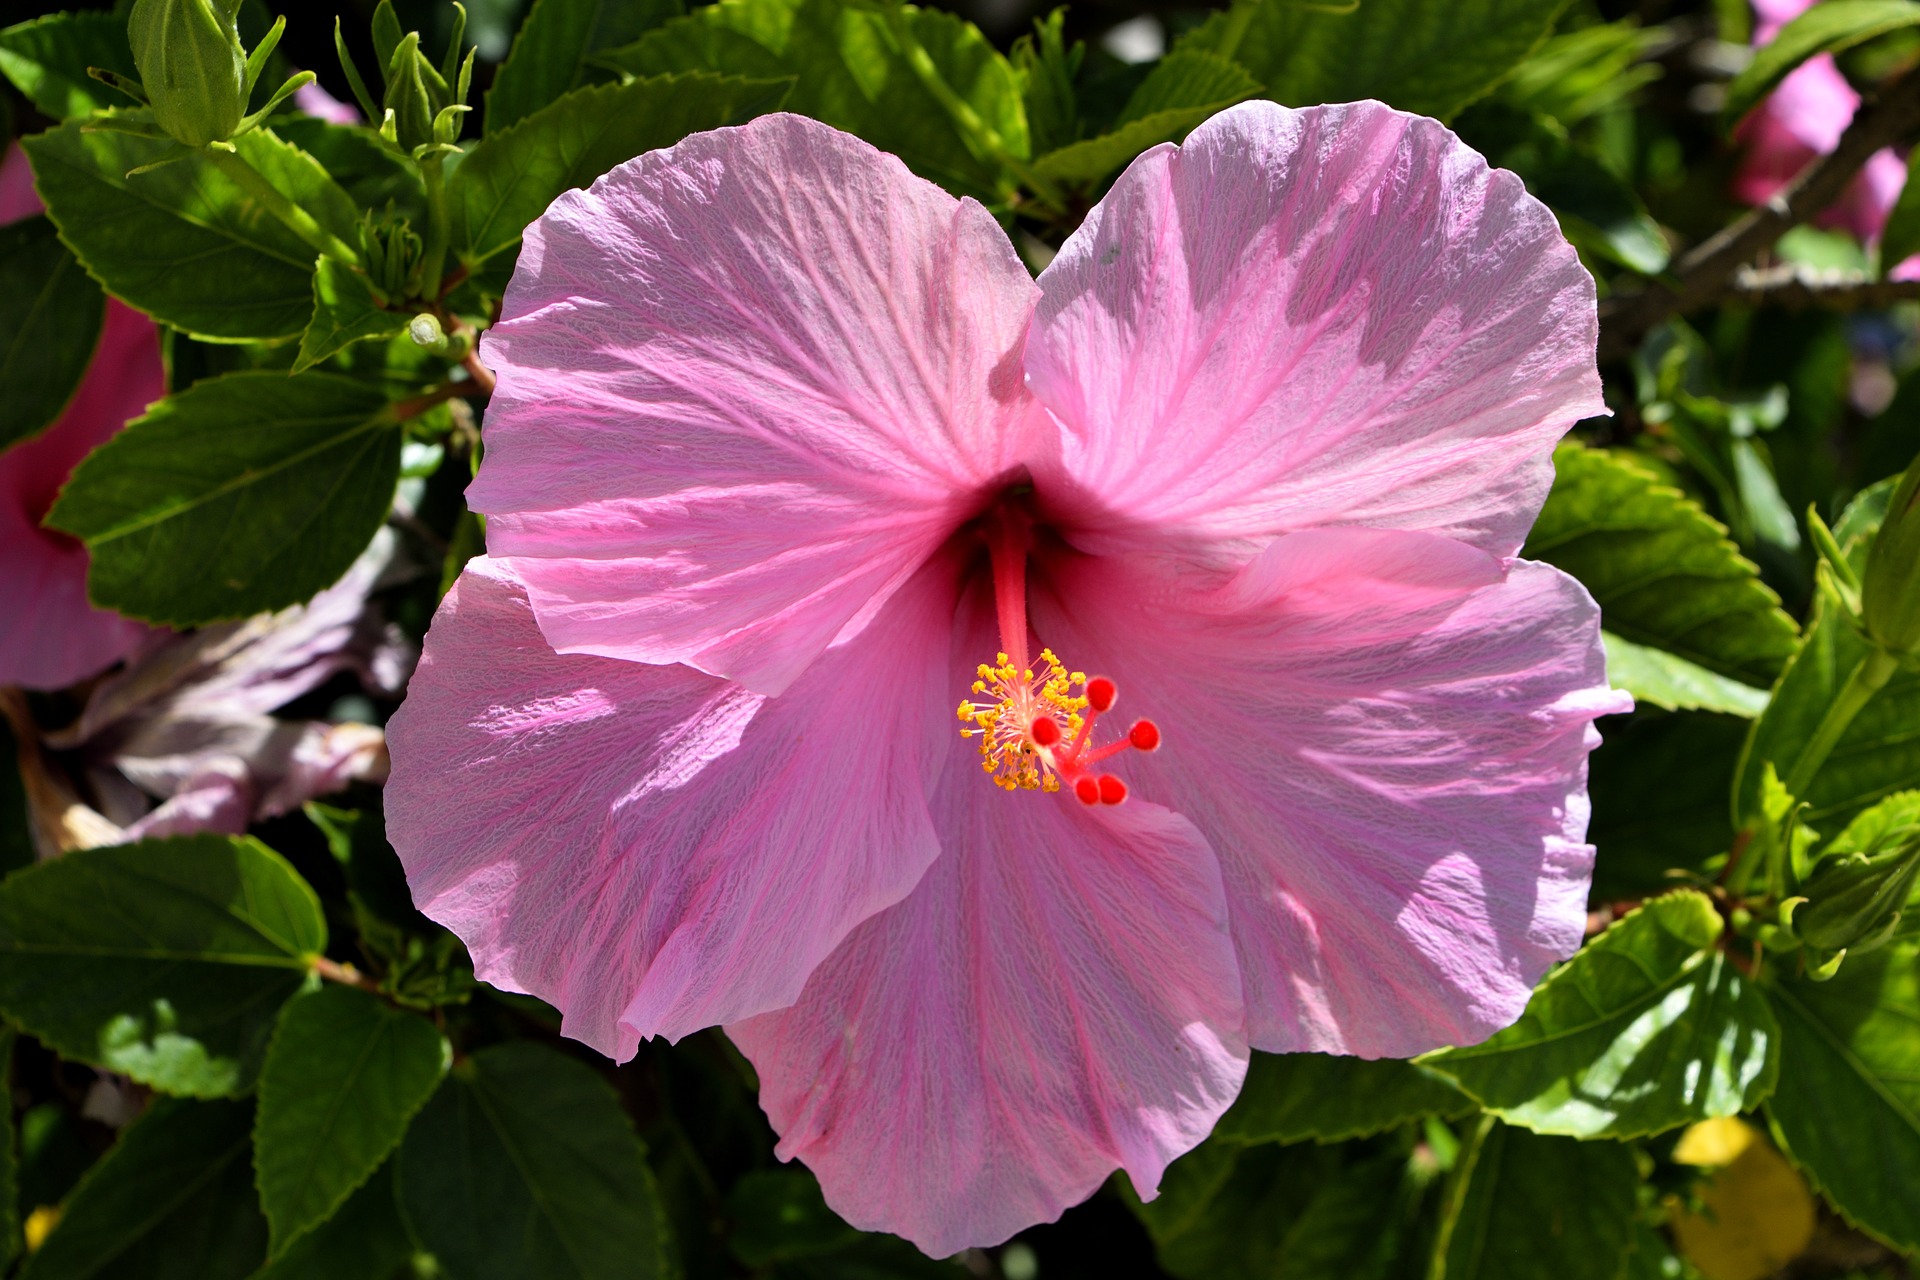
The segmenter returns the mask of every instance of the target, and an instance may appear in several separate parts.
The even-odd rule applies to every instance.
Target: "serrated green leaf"
[[[382,389],[338,375],[311,371],[290,376],[271,372],[238,373],[204,380],[157,405],[78,466],[46,522],[85,541],[90,549],[89,595],[97,603],[131,616],[178,626],[242,617],[303,602],[338,579],[370,541],[391,506],[403,436]]]
[[[1632,1150],[1623,1144],[1544,1136],[1503,1124],[1489,1117],[1463,1151],[1445,1209],[1429,1280],[1618,1280],[1627,1265],[1632,1245],[1639,1174]]]
[[[336,124],[308,116],[281,116],[274,121],[274,134],[313,157],[348,195],[354,207],[380,213],[391,200],[400,214],[412,217],[417,228],[425,224],[425,195],[419,168],[379,141],[376,135],[363,128]],[[342,236],[349,243],[356,243],[352,236]]]
[[[995,149],[1017,160],[1028,159],[1030,144],[1019,78],[1008,61],[970,23],[937,10],[844,0],[719,0],[648,33],[632,45],[602,55],[607,64],[641,77],[694,68],[726,74],[797,79],[786,109],[822,120],[900,157],[917,172],[954,190],[994,201],[1008,195],[1012,178]],[[955,102],[976,118],[984,133],[955,119]],[[902,32],[927,55],[923,64],[901,40]]]
[[[1718,674],[1662,650],[1635,644],[1603,631],[1602,638],[1607,654],[1609,683],[1634,695],[1637,702],[1670,710],[1696,710],[1724,713],[1752,720],[1767,706],[1768,692]]]
[[[396,1204],[392,1173],[393,1161],[388,1161],[328,1220],[297,1239],[250,1280],[392,1280],[415,1251]]]
[[[1111,131],[1099,137],[1074,143],[1043,155],[1033,163],[1034,172],[1055,181],[1094,184],[1129,163],[1144,150],[1163,142],[1177,140],[1208,117],[1260,91],[1259,83],[1237,64],[1208,53],[1190,51],[1171,54],[1157,63],[1126,104]]]
[[[448,1047],[426,1018],[392,1008],[358,989],[331,986],[295,999],[283,1009],[261,1073],[254,1143],[257,1180],[275,1255],[297,1236],[329,1218],[400,1143],[413,1116],[431,1097],[445,1070]]]
[[[594,54],[629,44],[648,30],[686,12],[683,0],[640,0],[636,3],[613,0],[534,0],[516,35],[509,55],[496,73],[485,100],[485,132],[490,134],[512,125],[594,78],[588,61]]]
[[[0,885],[0,1011],[64,1057],[122,1072],[163,1092],[206,1097],[242,1093],[253,1084],[278,1009],[306,980],[307,957],[325,947],[326,929],[315,894],[280,856],[253,839],[197,836],[77,851],[16,873]]]
[[[85,1176],[64,1204],[57,1226],[21,1269],[20,1280],[239,1280],[252,1274],[265,1256],[267,1228],[256,1204],[247,1156],[252,1107],[239,1102],[192,1102],[161,1098]]]
[[[77,389],[98,344],[105,316],[105,299],[43,217],[34,217],[0,227],[0,450],[29,438],[53,423]]]
[[[1555,451],[1556,482],[1521,554],[1556,565],[1582,582],[1600,605],[1605,629],[1625,640],[1665,651],[1723,675],[1752,684],[1769,684],[1795,649],[1796,629],[1756,570],[1725,537],[1725,530],[1693,501],[1627,456],[1567,443]]]
[[[1779,1035],[1764,1000],[1717,945],[1723,925],[1710,899],[1691,890],[1656,898],[1613,925],[1542,982],[1518,1022],[1479,1045],[1443,1050],[1421,1061],[1448,1076],[1504,1120],[1535,1131],[1588,1138],[1641,1136],[1710,1117],[1732,1115],[1755,1107],[1775,1086]]]
[[[24,140],[49,215],[89,273],[117,297],[196,337],[217,341],[278,338],[300,333],[311,317],[312,248],[203,156],[185,152],[178,145],[72,122]],[[328,231],[349,242],[355,238],[358,209],[312,157],[261,128],[234,139],[241,158]],[[129,171],[164,160],[170,163],[129,177]]]
[[[739,123],[777,107],[787,90],[785,81],[755,80],[691,73],[575,90],[512,127],[487,137],[468,154],[449,181],[453,245],[470,267],[516,245],[525,227],[565,190],[583,187],[614,166],[647,151],[671,145],[693,132]]]
[[[1722,118],[1730,126],[1738,122],[1793,70],[1808,59],[1823,52],[1839,52],[1889,32],[1920,25],[1920,5],[1907,0],[1827,0],[1808,9],[1780,30],[1773,40],[1758,49],[1751,63],[1728,84]]]
[[[1174,52],[1201,51],[1236,60],[1265,85],[1268,98],[1293,106],[1376,98],[1404,110],[1446,119],[1503,80],[1550,32],[1568,0],[1459,0],[1440,6],[1428,0],[1364,0],[1351,10],[1279,0],[1238,0],[1177,43]]]
[[[658,1203],[640,1143],[611,1089],[591,1069],[543,1045],[521,1041],[488,1047],[458,1067],[412,1124],[397,1161],[398,1196],[413,1236],[461,1280],[521,1280],[529,1275],[563,1280],[644,1280],[664,1274]]]
[[[371,339],[391,339],[407,328],[409,316],[383,308],[373,295],[366,275],[325,255],[317,259],[313,280],[313,316],[302,338],[292,371],[300,373],[329,358],[354,343]]]
[[[1326,1142],[1368,1136],[1429,1115],[1456,1117],[1474,1109],[1475,1101],[1459,1091],[1447,1078],[1409,1061],[1373,1060],[1314,1053],[1272,1054],[1255,1052],[1240,1096],[1215,1126],[1214,1140],[1245,1143],[1315,1141]]]
[[[1699,871],[1708,858],[1727,850],[1734,835],[1726,799],[1747,731],[1746,722],[1724,715],[1643,713],[1608,728],[1601,746],[1590,758],[1589,790],[1594,810],[1587,837],[1597,848],[1593,894],[1600,901],[1638,898],[1676,887],[1669,870]]]
[[[0,72],[45,115],[55,120],[87,115],[96,109],[132,106],[130,98],[87,76],[87,67],[96,66],[130,78],[137,78],[124,15],[102,12],[58,12],[0,30]]]
[[[1908,942],[1844,961],[1837,976],[1823,984],[1788,978],[1769,989],[1782,1031],[1781,1080],[1766,1112],[1782,1147],[1848,1220],[1905,1250],[1920,1249],[1920,1131],[1920,947]]]

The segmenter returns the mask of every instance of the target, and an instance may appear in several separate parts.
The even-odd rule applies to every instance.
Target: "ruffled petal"
[[[861,925],[816,971],[796,1005],[727,1028],[760,1074],[762,1105],[781,1138],[777,1153],[809,1164],[834,1209],[856,1227],[900,1233],[935,1257],[997,1242],[1086,1198],[1118,1166],[1149,1200],[1167,1163],[1202,1140],[1239,1090],[1248,1057],[1217,861],[1190,822],[1154,804],[1090,810],[1063,795],[1000,792],[980,773],[972,753],[955,753],[933,801],[945,851],[907,900]]]
[[[979,487],[1014,464],[1023,430],[1045,427],[1020,383],[1019,350],[1037,291],[997,223],[976,203],[951,197],[864,142],[799,116],[770,116],[743,127],[706,132],[618,167],[587,190],[566,193],[528,230],[501,324],[488,333],[482,355],[500,376],[486,419],[487,457],[468,497],[489,519],[489,547],[525,582],[543,633],[559,651],[684,664],[777,693],[832,641],[856,628],[977,507]]]
[[[1254,1047],[1398,1057],[1483,1038],[1518,1017],[1537,978],[1580,944],[1590,872],[1585,769],[1596,715],[1630,709],[1631,700],[1607,689],[1596,607],[1579,583],[1547,565],[1501,562],[1458,543],[1403,531],[1316,530],[1279,538],[1227,585],[1209,589],[1145,580],[1137,568],[1081,559],[1056,566],[1035,598],[1035,627],[1067,658],[1117,679],[1127,714],[1153,717],[1165,744],[1150,758],[1131,753],[1115,766],[1139,797],[1167,804],[1193,821],[1221,857]]]
[[[148,318],[109,298],[100,344],[74,397],[57,421],[40,435],[0,452],[0,600],[6,601],[6,622],[0,625],[0,683],[40,689],[59,688],[91,675],[124,656],[146,632],[147,628],[91,605],[85,593],[89,557],[82,543],[39,524],[76,464],[165,392],[157,331]]]
[[[496,561],[473,561],[437,614],[407,700],[388,727],[393,767],[385,795],[389,830],[419,907],[465,939],[482,980],[539,996],[563,1010],[565,1032],[620,1060],[632,1056],[641,1036],[682,1034],[792,1003],[815,965],[862,919],[906,896],[939,849],[925,799],[952,740],[944,674],[955,599],[950,568],[934,564],[900,591],[860,638],[832,652],[778,700],[687,668],[554,653],[540,636],[522,586]]]
[[[1244,558],[1275,533],[1319,526],[1356,525],[1442,532],[1502,555],[1516,551],[1551,485],[1550,446],[1575,420],[1601,412],[1594,285],[1547,209],[1438,123],[1368,102],[1296,110],[1253,101],[1213,116],[1180,147],[1159,147],[1136,160],[1040,277],[1042,296],[1025,356],[1030,387],[1065,428],[1059,459],[1034,463],[1042,492],[1063,492],[1056,517],[1085,548],[1117,551],[1179,538],[1227,544],[1228,558]]]

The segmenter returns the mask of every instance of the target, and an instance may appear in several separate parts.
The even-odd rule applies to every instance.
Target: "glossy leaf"
[[[26,439],[51,425],[74,394],[96,348],[104,322],[105,298],[58,239],[50,221],[34,217],[0,227],[0,450]]]
[[[41,113],[55,120],[86,115],[95,110],[131,106],[130,98],[87,76],[87,67],[95,66],[129,77],[136,76],[124,15],[102,12],[59,12],[0,29],[0,71]]]
[[[1781,1085],[1767,1104],[1767,1114],[1785,1151],[1848,1220],[1905,1250],[1920,1249],[1920,1139],[1920,946],[1911,942],[1845,960],[1837,976],[1823,984],[1788,978],[1770,990],[1782,1033]]]
[[[1555,452],[1556,482],[1521,554],[1556,565],[1580,580],[1600,605],[1606,630],[1631,642],[1662,650],[1748,684],[1769,684],[1795,648],[1796,628],[1756,570],[1725,537],[1725,530],[1693,501],[1626,456],[1567,443]]]
[[[356,206],[380,214],[391,200],[400,214],[412,216],[416,228],[425,222],[425,195],[419,168],[387,147],[365,129],[303,116],[287,116],[275,120],[274,133],[316,159]]]
[[[302,374],[240,373],[204,380],[157,405],[78,466],[46,522],[85,541],[92,555],[88,592],[95,602],[131,616],[178,626],[239,617],[303,602],[338,579],[370,541],[389,509],[398,473],[402,434],[381,388],[337,375],[312,371]]]
[[[1718,945],[1723,923],[1709,898],[1684,890],[1653,900],[1616,923],[1540,984],[1519,1021],[1481,1044],[1441,1051],[1424,1059],[1510,1123],[1539,1132],[1584,1137],[1627,1137],[1656,1133],[1688,1122],[1750,1110],[1772,1091],[1777,1077],[1778,1032],[1764,999]]]
[[[302,372],[358,341],[393,338],[406,328],[410,316],[384,309],[373,295],[366,276],[352,268],[325,256],[318,258],[313,279],[313,315],[302,337],[293,372]]]
[[[367,993],[348,987],[330,986],[293,1000],[283,1011],[261,1073],[255,1135],[255,1165],[276,1255],[296,1236],[330,1217],[399,1144],[411,1119],[433,1093],[444,1072],[448,1048],[426,1018],[392,1008]]]
[[[414,1237],[461,1280],[517,1280],[534,1275],[556,1280],[643,1280],[663,1274],[662,1238],[655,1192],[641,1146],[611,1089],[590,1068],[546,1046],[520,1041],[485,1048],[459,1067],[415,1120],[398,1157],[399,1200]]]
[[[1665,651],[1633,643],[1603,631],[1609,683],[1632,694],[1638,705],[1674,710],[1694,710],[1718,712],[1751,719],[1765,710],[1769,692],[1718,674]]]
[[[507,60],[498,68],[485,100],[485,131],[490,134],[520,121],[570,91],[590,82],[593,70],[589,61],[595,53],[632,43],[646,31],[686,12],[681,0],[534,0],[519,28]]]
[[[252,1086],[278,1009],[305,981],[308,957],[325,947],[326,928],[313,891],[276,852],[251,839],[204,835],[77,851],[17,873],[0,884],[0,1011],[67,1058],[118,1071],[163,1092],[205,1097],[238,1094]]]
[[[1179,140],[1190,129],[1221,110],[1259,92],[1259,83],[1237,64],[1209,53],[1183,51],[1161,59],[1131,96],[1111,130],[1098,137],[1080,141],[1045,154],[1034,162],[1034,171],[1050,179],[1073,183],[1094,183],[1123,168],[1144,150],[1163,142]]]
[[[1239,1098],[1214,1127],[1214,1140],[1248,1143],[1314,1141],[1327,1142],[1371,1135],[1426,1116],[1458,1117],[1474,1109],[1475,1103],[1443,1076],[1409,1061],[1373,1060],[1313,1053],[1283,1054],[1255,1053]]]
[[[619,163],[650,150],[670,146],[692,132],[740,123],[778,106],[787,89],[785,82],[687,73],[577,90],[477,145],[458,167],[449,183],[453,244],[466,262],[475,265],[517,244],[524,228],[565,190],[584,186]]]
[[[266,1252],[267,1229],[256,1203],[248,1158],[252,1106],[235,1102],[190,1102],[162,1098],[122,1135],[111,1151],[90,1171],[66,1201],[57,1226],[22,1268],[20,1280],[241,1280],[257,1270]]]
[[[1639,1174],[1632,1149],[1622,1144],[1543,1136],[1487,1118],[1463,1151],[1446,1204],[1429,1280],[1616,1280],[1625,1268],[1632,1245]]]
[[[1807,9],[1789,23],[1770,42],[1759,49],[1751,63],[1728,84],[1722,116],[1730,125],[1741,119],[1799,65],[1819,53],[1842,51],[1881,35],[1920,24],[1920,5],[1907,0],[1830,0]]]

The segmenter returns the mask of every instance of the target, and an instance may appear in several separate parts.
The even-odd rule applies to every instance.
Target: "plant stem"
[[[1858,663],[1830,705],[1811,737],[1802,748],[1783,784],[1795,801],[1801,799],[1834,747],[1860,711],[1891,678],[1898,666],[1896,657],[1876,647]]]
[[[422,160],[419,166],[424,182],[428,215],[422,262],[421,297],[428,299],[440,299],[450,236],[450,221],[447,203],[442,154],[436,153]]]
[[[361,256],[336,236],[326,230],[306,211],[302,209],[276,188],[237,152],[210,146],[202,152],[211,164],[242,188],[280,221],[320,254],[333,257],[344,263],[358,265]]]
[[[380,989],[377,983],[350,964],[341,964],[321,955],[313,955],[308,962],[310,971],[318,975],[323,979],[378,994]]]

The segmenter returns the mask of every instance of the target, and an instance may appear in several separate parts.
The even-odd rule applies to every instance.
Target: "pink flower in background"
[[[0,622],[0,684],[40,689],[59,688],[94,674],[126,655],[147,628],[90,605],[86,596],[87,553],[80,542],[39,525],[75,465],[165,392],[157,330],[148,318],[110,298],[98,347],[74,397],[56,421],[39,435],[0,452],[0,599],[6,602],[4,622]],[[16,143],[0,158],[0,224],[41,212],[26,157]]]
[[[308,115],[333,124],[350,125],[360,123],[361,117],[359,111],[352,106],[337,99],[315,81],[302,85],[293,93],[293,103],[297,109]]]
[[[1138,158],[1035,284],[993,218],[854,138],[793,115],[691,137],[564,196],[531,228],[485,359],[500,374],[471,503],[489,515],[489,546],[444,601],[391,737],[388,825],[420,907],[465,938],[483,980],[557,1004],[567,1033],[624,1060],[643,1038],[722,1024],[755,1065],[782,1157],[805,1160],[842,1216],[941,1253],[1001,1240],[1087,1196],[1118,1166],[1151,1198],[1167,1163],[1200,1141],[1239,1090],[1250,1047],[1397,1056],[1482,1038],[1516,1018],[1539,975],[1580,943],[1590,868],[1584,774],[1596,717],[1631,705],[1606,687],[1596,606],[1572,578],[1514,557],[1548,490],[1553,441],[1600,406],[1593,285],[1546,209],[1436,123],[1369,103],[1291,110],[1256,101]]]

